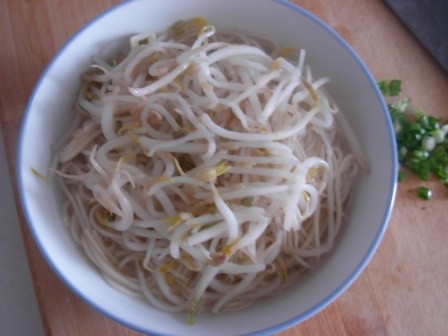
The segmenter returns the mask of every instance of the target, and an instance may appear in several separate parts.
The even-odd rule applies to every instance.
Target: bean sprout
[[[332,247],[346,214],[351,189],[359,168],[369,169],[348,123],[322,87],[329,78],[314,79],[305,61],[305,50],[296,51],[296,62],[274,43],[265,38],[227,31],[221,33],[202,18],[177,23],[160,34],[148,33],[132,36],[129,50],[117,55],[109,62],[99,59],[83,77],[83,85],[76,102],[77,126],[57,154],[56,175],[66,198],[62,208],[63,216],[74,238],[112,286],[130,295],[145,298],[158,309],[170,312],[186,311],[193,318],[204,305],[214,312],[242,309],[260,298],[273,295],[280,291],[292,277],[297,277],[315,266]]]

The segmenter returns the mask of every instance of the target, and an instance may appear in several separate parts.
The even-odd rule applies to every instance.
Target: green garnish
[[[432,191],[425,187],[419,187],[417,191],[418,191],[418,196],[422,199],[426,200],[430,200],[432,197]]]
[[[392,97],[393,96],[398,96],[401,91],[401,80],[395,80],[387,81],[383,80],[378,83],[378,85],[380,89],[384,96]]]
[[[405,172],[399,171],[398,174],[398,182],[402,182],[406,180],[407,177],[406,176],[404,173]]]
[[[448,123],[443,123],[441,119],[427,114],[426,112],[420,109],[412,109],[410,99],[406,98],[398,101],[393,104],[389,104],[388,107],[395,131],[399,163],[414,173],[418,175],[421,180],[427,180],[434,176],[447,186],[448,184]],[[401,90],[401,81],[397,80],[390,81],[382,81],[377,84],[385,96],[396,96]],[[398,181],[403,181],[406,176],[400,171],[398,177]],[[429,198],[424,199],[431,199],[431,193],[429,193]]]
[[[439,119],[428,115],[421,111],[417,114],[407,111],[399,112],[392,104],[389,108],[395,128],[397,145],[399,157],[399,161],[403,166],[408,168],[415,173],[423,180],[427,180],[432,173],[443,182],[448,182],[448,140],[445,133],[440,126],[441,123]]]

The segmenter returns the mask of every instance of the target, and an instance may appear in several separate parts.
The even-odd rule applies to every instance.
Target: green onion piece
[[[444,139],[445,135],[443,131],[441,129],[437,129],[432,132],[431,131],[431,136],[434,137],[436,144],[437,144],[441,143]]]
[[[397,112],[402,113],[408,108],[410,104],[410,100],[409,98],[405,98],[392,105],[391,107],[397,111]]]
[[[411,107],[411,100],[407,98],[388,105],[390,116],[395,132],[398,155],[398,160],[400,165],[407,168],[422,180],[429,180],[432,176],[448,187],[448,123],[444,122],[440,118],[427,114],[423,109],[415,109]],[[401,81],[397,80],[387,81],[382,81],[378,82],[378,86],[385,97],[397,95],[401,90]],[[418,191],[419,196],[424,199],[430,199],[432,196],[432,191],[422,186]],[[399,170],[397,178],[398,182],[405,180],[406,176]]]
[[[440,128],[440,124],[438,119],[432,116],[429,116],[428,118],[428,122],[431,129],[434,130],[438,129]]]
[[[392,97],[393,96],[397,96],[401,91],[401,80],[397,80],[385,81],[383,80],[378,83],[379,88],[382,92],[384,96],[388,96]]]
[[[422,141],[422,146],[424,149],[428,151],[432,151],[435,147],[436,143],[436,139],[434,137],[430,136],[425,136]]]
[[[417,159],[422,160],[426,160],[429,156],[429,151],[425,149],[421,148],[422,149],[417,149],[413,152],[413,156]]]
[[[432,191],[425,187],[419,187],[418,190],[418,195],[421,199],[426,200],[430,200],[432,197]]]
[[[421,133],[421,132],[424,127],[423,123],[421,122],[417,123],[414,123],[410,125],[409,129],[412,131]]]
[[[390,96],[397,96],[401,91],[401,80],[392,80],[389,84],[389,92]]]
[[[446,168],[439,166],[435,167],[433,169],[434,174],[440,179],[443,180],[447,180],[448,178],[448,174]]]
[[[445,124],[447,125],[443,125],[441,128],[442,133],[443,131],[444,136],[446,136],[448,132],[448,124]]]

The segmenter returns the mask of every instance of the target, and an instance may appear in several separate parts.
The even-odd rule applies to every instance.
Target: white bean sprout
[[[177,23],[162,33],[144,33],[131,38],[129,50],[115,56],[111,62],[98,61],[82,76],[83,84],[75,105],[77,116],[70,138],[55,156],[58,162],[56,173],[66,199],[62,209],[64,219],[76,241],[102,273],[109,284],[130,295],[147,299],[154,307],[169,312],[187,311],[192,319],[204,305],[214,312],[242,309],[260,298],[273,295],[285,287],[291,277],[298,277],[316,265],[331,248],[345,219],[351,189],[360,166],[367,165],[345,117],[340,128],[335,118],[340,112],[322,87],[329,78],[314,79],[305,61],[305,50],[280,49],[275,42],[254,35],[225,31],[219,33],[202,18]]]

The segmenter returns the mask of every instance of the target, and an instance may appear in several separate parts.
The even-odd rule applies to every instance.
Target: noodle
[[[345,118],[337,117],[343,131],[337,127],[336,118],[340,113],[322,89],[328,78],[314,79],[305,61],[305,50],[300,50],[297,63],[277,56],[283,54],[277,45],[265,38],[226,31],[221,34],[201,18],[179,22],[161,34],[144,34],[131,37],[131,49],[108,62],[98,60],[83,77],[83,86],[76,102],[77,124],[57,154],[57,178],[66,197],[62,214],[74,238],[112,286],[130,295],[144,297],[157,308],[169,312],[187,311],[193,318],[203,305],[215,312],[242,309],[260,298],[270,296],[284,288],[290,279],[315,266],[331,248],[342,225],[352,186],[361,165],[368,168]]]

